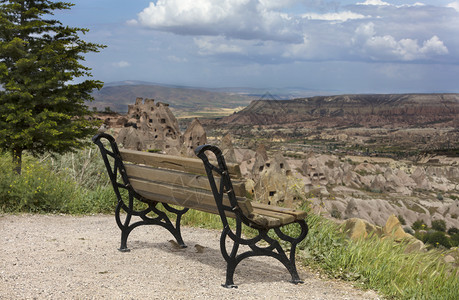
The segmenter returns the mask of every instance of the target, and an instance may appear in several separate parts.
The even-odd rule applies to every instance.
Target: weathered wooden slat
[[[206,175],[199,175],[170,170],[154,168],[130,164],[125,164],[125,166],[128,177],[166,183],[186,187],[202,189],[212,191]],[[232,183],[236,196],[245,197],[246,192],[244,182],[233,180]],[[219,186],[221,180],[216,179],[217,186]]]
[[[253,208],[249,199],[240,197],[237,197],[237,199],[238,205],[243,214],[248,218],[253,211]]]
[[[153,153],[139,151],[124,149],[120,149],[120,153],[123,161],[128,161],[134,163],[147,165],[155,167],[162,168],[177,170],[197,174],[206,174],[204,166],[202,160],[199,159],[182,157],[169,155]],[[227,164],[229,172],[232,177],[240,178],[241,176],[239,165],[235,164]]]
[[[165,184],[148,181],[140,179],[130,178],[130,182],[135,191],[144,191],[156,194],[163,195],[170,198],[168,203],[182,206],[186,207],[190,207],[190,205],[201,204],[217,206],[216,205],[213,194],[204,190],[195,190],[188,188],[183,187],[169,184]],[[229,200],[224,198],[224,205],[229,205]]]
[[[137,192],[147,200],[159,202],[184,207],[184,206],[176,203],[181,201],[175,201],[178,199],[173,199],[165,195],[158,194],[145,191],[141,190],[137,190]],[[208,205],[189,202],[187,203],[187,207],[193,209],[203,211],[208,213],[217,214],[218,214],[218,211],[216,205]],[[234,218],[235,217],[234,213],[228,212],[226,216]]]
[[[293,215],[295,220],[301,220],[307,217],[307,213],[305,211],[297,210],[281,207],[273,206],[265,204],[255,202],[251,202],[252,206],[255,209],[260,209],[277,212],[287,214]]]
[[[260,208],[253,207],[253,214],[256,215],[260,215],[268,217],[273,219],[277,219],[279,220],[281,225],[289,224],[290,223],[294,222],[295,218],[295,217],[289,214],[277,212],[271,210],[267,210]]]
[[[142,196],[147,199],[199,210],[211,213],[218,214],[218,211],[213,194],[205,190],[192,189],[170,184],[166,184],[135,178],[130,178],[130,182],[133,188]],[[238,203],[243,213],[256,224],[266,227],[274,227],[294,222],[295,218],[292,214],[275,211],[261,207],[251,207],[256,203],[249,204],[245,198],[237,197]],[[229,200],[226,195],[223,199],[223,205],[230,206]],[[233,213],[229,212],[227,214],[228,217],[235,217]]]
[[[252,214],[249,218],[250,220],[256,224],[260,225],[260,226],[268,228],[277,227],[281,225],[281,220],[276,218],[274,218],[267,216],[261,215],[256,213],[252,213]]]

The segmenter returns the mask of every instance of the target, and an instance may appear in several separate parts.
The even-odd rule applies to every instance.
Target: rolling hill
[[[379,94],[372,95],[357,94],[353,95],[321,96],[283,101],[264,100],[254,101],[247,107],[237,113],[219,120],[219,124],[238,125],[282,125],[293,124],[304,127],[329,127],[352,126],[377,127],[459,127],[459,94]]]
[[[88,104],[91,107],[97,107],[100,111],[109,106],[113,111],[122,112],[126,112],[129,104],[134,104],[137,97],[154,99],[159,102],[164,102],[169,104],[175,111],[187,112],[196,112],[219,109],[234,109],[247,106],[253,100],[258,97],[235,92],[214,91],[205,89],[167,85],[160,85],[144,82],[127,81],[127,82],[108,83],[101,90],[93,92],[95,101]]]

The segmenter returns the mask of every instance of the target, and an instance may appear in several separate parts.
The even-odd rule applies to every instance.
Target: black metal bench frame
[[[195,153],[203,161],[207,175],[223,226],[223,230],[220,239],[220,249],[223,257],[227,263],[226,281],[222,286],[229,288],[237,288],[233,280],[235,270],[238,264],[246,258],[256,256],[270,256],[281,262],[287,269],[291,276],[291,282],[295,284],[302,283],[297,271],[295,260],[295,253],[297,245],[305,238],[308,232],[308,227],[304,219],[295,221],[301,228],[301,233],[296,237],[292,237],[280,231],[282,226],[272,227],[264,227],[248,219],[238,205],[226,164],[221,150],[214,146],[204,145],[197,148]],[[182,248],[186,247],[181,235],[180,224],[182,217],[190,208],[177,209],[165,203],[144,198],[133,189],[130,183],[117,145],[113,137],[104,133],[93,136],[93,141],[99,147],[109,176],[118,201],[115,212],[116,222],[121,231],[121,246],[119,250],[123,252],[129,251],[127,244],[128,236],[133,229],[142,225],[158,225],[163,227],[171,233]],[[272,229],[280,239],[291,244],[289,256],[286,254],[278,240],[271,238],[268,234]],[[257,230],[257,236],[247,239],[242,236],[242,223]],[[160,203],[167,211],[176,215],[175,226],[165,213],[156,207]],[[235,231],[231,228],[225,212],[234,213],[236,222]],[[134,206],[134,198],[148,205],[146,209],[136,210]],[[210,162],[206,153],[208,151],[213,152],[217,159],[218,167]],[[251,250],[238,254],[240,245],[247,245]],[[228,195],[231,207],[223,205],[224,194]],[[230,251],[226,248],[226,242],[229,237],[234,243]],[[104,146],[102,139],[106,139],[111,147],[111,151]],[[220,183],[217,187],[214,172],[220,176]],[[131,223],[133,215],[139,217],[140,221]],[[261,241],[265,242],[269,246],[258,246]],[[127,191],[127,197],[123,195],[119,189]],[[126,214],[123,221],[121,216],[123,210]],[[156,215],[156,217],[149,216],[150,212]]]

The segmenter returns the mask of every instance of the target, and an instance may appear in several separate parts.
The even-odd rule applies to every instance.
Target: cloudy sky
[[[84,39],[109,46],[98,54],[87,56],[86,65],[92,68],[94,77],[105,82],[129,80],[138,80],[169,84],[210,87],[302,88],[333,93],[459,92],[459,0],[424,0],[416,1],[374,0],[192,0],[74,0],[75,6],[69,11],[59,13],[55,15],[66,24],[91,29]]]

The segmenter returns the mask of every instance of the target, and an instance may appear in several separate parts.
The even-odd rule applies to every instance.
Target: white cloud
[[[425,4],[420,2],[416,2],[413,4],[408,4],[396,5],[380,0],[367,0],[364,2],[360,2],[356,3],[356,5],[371,6],[376,6],[391,7],[395,7],[399,8],[404,7],[416,7],[425,6]]]
[[[129,62],[125,61],[118,61],[120,62],[116,62],[112,64],[114,66],[120,68],[125,68],[131,66],[131,64]]]
[[[302,35],[293,27],[297,24],[290,19],[288,14],[275,10],[280,4],[286,5],[284,0],[277,4],[273,1],[251,0],[223,0],[219,1],[207,0],[158,0],[155,5],[154,1],[138,15],[138,22],[143,26],[157,30],[167,31],[183,35],[196,35],[223,36],[231,38],[273,40],[300,41]]]
[[[139,24],[139,22],[137,20],[133,19],[126,21],[126,24],[130,26],[135,26]]]
[[[198,46],[199,50],[199,54],[204,55],[229,54],[243,54],[243,48],[235,44],[229,44],[223,37],[219,36],[220,37],[208,37],[194,38],[194,43]]]
[[[444,61],[444,54],[452,54],[446,58],[459,60],[459,34],[457,14],[451,9],[433,5],[425,5],[419,2],[409,5],[394,5],[382,0],[360,0],[359,5],[341,6],[335,2],[314,0],[195,0],[158,0],[149,4],[138,16],[137,20],[128,21],[128,25],[138,25],[168,34],[173,33],[177,39],[186,34],[195,46],[186,49],[193,49],[195,55],[206,56],[220,56],[220,59],[250,61],[264,63],[282,63],[286,61],[317,60],[339,60],[406,61],[425,60]],[[167,57],[169,61],[179,61],[184,55],[183,50],[180,54],[172,53]]]
[[[245,1],[236,1],[233,6],[229,1],[225,0],[218,3],[208,0],[197,0],[193,1],[181,0],[159,0],[157,3],[151,2],[148,8],[144,9],[139,15],[139,19],[142,24],[152,27],[167,27],[190,24],[192,25],[201,24],[212,24],[226,19],[237,11]]]
[[[366,55],[371,59],[376,61],[395,60],[410,61],[429,58],[429,57],[448,54],[449,51],[442,41],[436,36],[434,36],[428,40],[424,41],[422,46],[420,46],[417,40],[408,38],[397,40],[390,35],[377,36],[374,23],[370,22],[370,23],[360,25],[355,31],[355,35],[352,40],[354,46],[359,47],[362,53]]]
[[[433,36],[430,40],[424,41],[423,45],[424,46],[419,49],[420,53],[422,53],[426,55],[441,55],[448,54],[449,52],[447,48],[444,44],[437,36]]]
[[[294,44],[288,47],[287,47],[286,51],[282,54],[283,57],[290,58],[295,60],[304,59],[310,59],[313,57],[312,53],[313,49],[313,46],[310,40],[306,34],[303,38],[303,42],[299,44]]]
[[[307,13],[302,15],[303,18],[313,20],[335,21],[340,22],[345,22],[349,20],[352,20],[368,18],[370,17],[357,13],[355,13],[351,11],[342,11],[344,12],[327,13],[323,14],[313,13]]]
[[[379,0],[367,0],[364,2],[360,2],[356,4],[359,5],[366,5],[383,6],[388,6],[392,4]]]
[[[452,8],[454,8],[458,13],[459,11],[459,1],[455,1],[450,3],[446,6]]]
[[[259,0],[260,5],[267,9],[277,9],[287,7],[299,1],[297,0]]]

